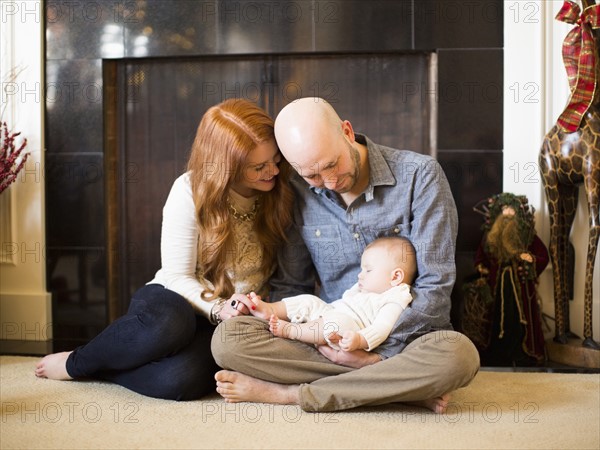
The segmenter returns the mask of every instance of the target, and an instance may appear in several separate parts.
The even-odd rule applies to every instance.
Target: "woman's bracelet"
[[[212,308],[210,314],[210,322],[214,325],[218,325],[222,320],[220,316],[221,311],[225,305],[226,301],[226,299],[221,298],[217,300],[216,299],[215,303]]]

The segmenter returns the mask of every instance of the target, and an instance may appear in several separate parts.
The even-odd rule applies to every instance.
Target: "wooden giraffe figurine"
[[[578,129],[573,132],[566,132],[557,123],[544,138],[539,158],[540,168],[550,216],[550,243],[549,248],[553,269],[555,309],[555,342],[566,344],[570,334],[569,327],[569,286],[573,286],[573,272],[569,266],[569,235],[575,216],[577,205],[579,186],[583,184],[586,194],[589,213],[589,237],[586,266],[584,300],[584,347],[600,350],[600,344],[593,340],[592,324],[593,278],[594,266],[600,232],[600,46],[600,29],[590,28],[593,38],[593,51],[596,56],[595,66],[589,75],[595,75],[595,82],[591,104],[583,116]],[[595,5],[594,0],[583,0],[584,10]]]

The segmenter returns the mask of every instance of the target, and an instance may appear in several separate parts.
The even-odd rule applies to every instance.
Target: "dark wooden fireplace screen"
[[[107,289],[109,321],[113,320],[126,311],[132,293],[151,279],[160,266],[160,237],[162,208],[174,179],[184,171],[190,148],[199,120],[209,107],[227,98],[242,97],[256,102],[274,116],[288,103],[299,97],[320,96],[331,102],[343,118],[351,121],[356,131],[366,134],[378,143],[434,155],[436,151],[436,53],[413,53],[225,56],[186,58],[104,60],[104,131],[107,217],[108,277]]]

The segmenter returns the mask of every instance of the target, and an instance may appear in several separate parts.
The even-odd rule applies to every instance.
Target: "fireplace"
[[[229,97],[242,97],[257,103],[274,117],[289,102],[304,96],[322,96],[337,108],[339,113],[376,142],[429,154],[435,154],[435,128],[432,123],[436,116],[435,89],[436,72],[435,53],[403,53],[378,54],[268,55],[128,60],[106,63],[104,87],[115,92],[114,101],[105,102],[105,166],[119,175],[105,180],[108,196],[108,212],[109,232],[107,238],[109,244],[108,265],[109,320],[125,313],[133,292],[153,277],[160,264],[160,235],[161,211],[173,181],[184,169],[198,122],[208,107]],[[107,122],[106,117],[116,118]]]
[[[47,42],[46,82],[62,89],[46,99],[47,141],[48,290],[53,294],[53,316],[56,351],[92,337],[127,308],[131,292],[152,278],[160,263],[159,247],[161,211],[172,182],[183,171],[198,122],[208,107],[232,96],[254,100],[274,117],[284,105],[301,96],[320,96],[329,100],[343,117],[378,143],[437,156],[449,179],[461,218],[457,250],[458,278],[455,301],[460,305],[460,279],[472,269],[472,258],[479,236],[479,219],[470,208],[483,197],[500,191],[502,183],[502,1],[461,2],[399,0],[262,2],[141,0],[90,4],[66,1],[48,2],[46,10]]]

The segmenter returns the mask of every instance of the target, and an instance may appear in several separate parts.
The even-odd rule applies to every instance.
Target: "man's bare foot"
[[[228,403],[247,402],[257,402],[279,404],[299,404],[299,386],[295,385],[284,385],[261,380],[237,372],[225,370],[221,370],[214,375],[217,382],[217,391]]]
[[[36,364],[35,374],[37,377],[58,380],[70,380],[73,378],[67,373],[66,364],[67,359],[72,352],[63,352],[51,354],[46,356]]]
[[[444,395],[430,399],[424,400],[423,401],[407,402],[407,404],[423,407],[429,409],[437,414],[443,414],[446,412],[450,397],[449,393]]]

